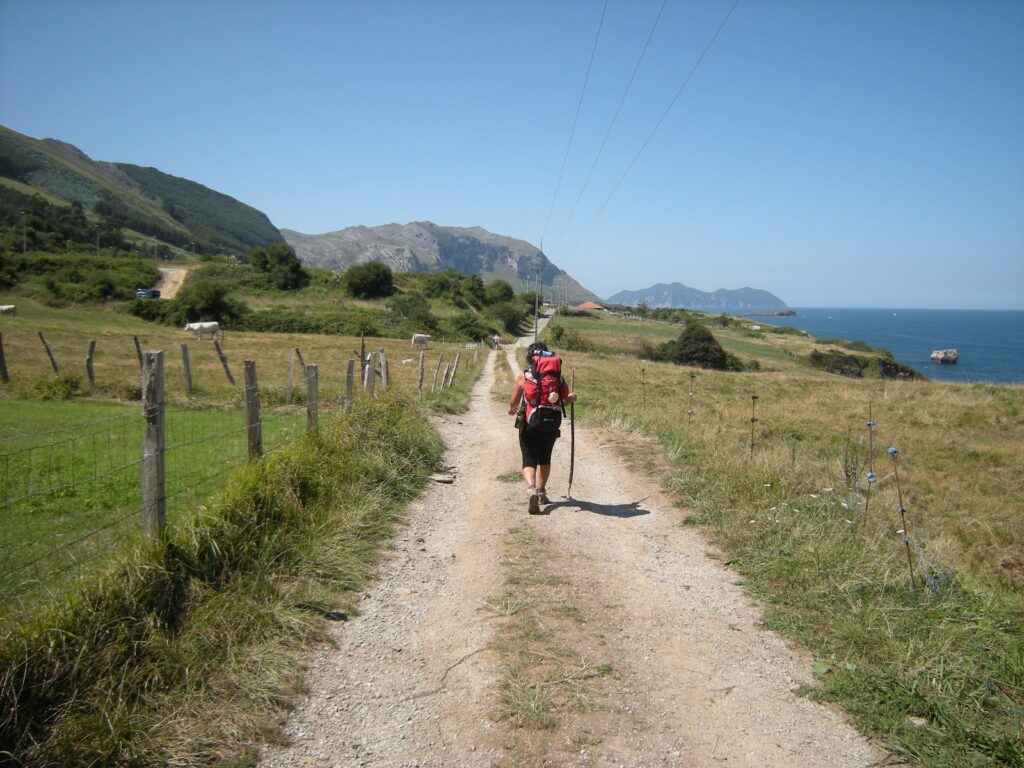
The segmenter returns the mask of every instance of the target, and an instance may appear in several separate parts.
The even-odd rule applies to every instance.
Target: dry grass
[[[17,318],[4,317],[0,327],[10,383],[0,385],[0,396],[33,397],[44,392],[55,377],[38,333],[42,332],[62,372],[78,379],[79,395],[128,400],[136,399],[140,372],[133,336],[138,336],[142,350],[163,349],[169,400],[186,399],[181,344],[188,343],[195,397],[233,402],[241,398],[245,360],[256,360],[261,391],[286,393],[291,347],[299,348],[306,364],[318,364],[323,403],[338,404],[343,395],[347,362],[359,356],[359,337],[226,331],[221,346],[237,384],[230,385],[210,338],[201,341],[181,329],[149,323],[120,312],[90,308],[66,308],[58,312],[19,297]],[[367,338],[366,353],[385,349],[392,381],[405,391],[414,391],[418,383],[419,350],[411,347],[408,340]],[[441,367],[461,352],[460,370],[465,371],[474,353],[461,344],[432,342],[426,353],[425,387],[428,394],[440,354],[445,355]],[[96,385],[90,389],[86,375],[85,360],[90,340],[97,341],[94,359]],[[305,388],[296,372],[294,389],[301,396]],[[478,353],[479,364],[486,355]]]
[[[578,423],[643,434],[655,438],[669,467],[662,480],[688,512],[688,522],[702,524],[755,594],[768,604],[767,624],[801,640],[818,654],[823,686],[812,694],[843,704],[861,726],[898,754],[923,765],[1024,765],[1021,713],[1024,707],[1024,499],[1020,483],[1024,457],[1024,387],[853,380],[798,368],[769,370],[763,355],[761,373],[719,373],[656,363],[610,352],[597,355],[571,354],[580,401],[576,409]],[[797,337],[743,338],[748,357],[770,343],[772,355],[799,358],[808,342]],[[620,334],[594,339],[599,347],[634,346]],[[901,495],[908,517],[906,539],[899,511]],[[908,573],[908,544],[914,567],[915,589]],[[869,485],[866,473],[873,468],[879,481]],[[885,449],[897,446],[896,465]]]

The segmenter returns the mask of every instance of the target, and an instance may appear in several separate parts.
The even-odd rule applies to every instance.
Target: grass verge
[[[139,765],[246,764],[255,759],[254,745],[273,736],[286,706],[300,686],[298,652],[303,644],[322,635],[325,619],[351,609],[355,591],[371,575],[380,544],[401,518],[403,505],[416,494],[440,455],[441,443],[422,412],[411,399],[393,391],[376,400],[360,399],[350,414],[341,416],[261,462],[241,469],[211,506],[162,542],[137,554],[66,605],[0,637],[0,755],[15,765]]]
[[[548,751],[543,738],[534,738],[538,732],[559,730],[565,717],[595,711],[600,679],[614,673],[612,665],[595,663],[571,647],[571,637],[586,613],[573,605],[570,586],[549,567],[552,556],[540,535],[531,527],[524,525],[512,529],[505,538],[505,558],[502,563],[505,573],[504,592],[488,601],[488,607],[499,621],[495,645],[503,660],[500,687],[501,716],[519,729],[511,736],[516,742],[513,752],[526,764],[539,764]]]

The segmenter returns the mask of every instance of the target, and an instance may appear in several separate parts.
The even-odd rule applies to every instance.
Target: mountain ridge
[[[535,290],[536,270],[540,268],[542,285],[550,298],[568,298],[570,303],[599,298],[551,261],[538,249],[526,241],[490,232],[482,227],[455,227],[439,225],[429,221],[415,221],[404,224],[391,223],[372,227],[357,225],[317,235],[304,234],[284,227],[280,232],[304,265],[342,270],[358,263],[380,261],[395,271],[414,272],[442,271],[450,267],[462,274],[478,274],[483,280],[505,279],[518,291]]]
[[[145,237],[183,248],[192,244],[199,252],[245,254],[254,247],[283,243],[284,239],[266,214],[231,197],[194,181],[174,176],[152,167],[94,160],[76,146],[54,138],[34,139],[0,125],[0,183],[29,199],[32,192],[65,204],[78,204],[98,217],[109,216],[120,220],[125,228]],[[25,195],[23,185],[32,190]]]
[[[678,282],[668,283],[658,283],[648,288],[633,291],[623,290],[607,298],[607,303],[614,304],[635,305],[642,302],[653,308],[681,308],[707,312],[734,311],[755,312],[788,310],[788,306],[779,298],[766,290],[747,287],[736,289],[721,289],[711,292],[707,292],[684,285]]]

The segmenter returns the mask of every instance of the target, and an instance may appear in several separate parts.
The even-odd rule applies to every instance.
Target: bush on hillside
[[[545,328],[544,337],[553,345],[564,351],[585,352],[593,351],[594,345],[591,341],[579,332],[573,329],[567,328],[559,324],[550,324]]]
[[[708,369],[725,370],[730,367],[730,362],[724,350],[708,329],[698,322],[691,320],[677,339],[666,342],[659,347],[659,359],[678,364],[693,365]]]
[[[0,283],[7,283],[18,292],[50,305],[57,306],[72,303],[94,303],[115,300],[126,300],[132,298],[137,288],[154,285],[160,278],[159,271],[147,263],[133,257],[104,256],[100,257],[84,254],[66,254],[19,253],[15,254],[0,254]]]
[[[522,325],[530,313],[522,303],[517,301],[507,301],[488,307],[487,314],[496,319],[501,328],[508,333],[514,335],[519,335]]]
[[[391,269],[381,262],[371,261],[350,267],[345,273],[346,286],[350,295],[359,298],[377,298],[389,296],[394,292],[394,279]]]
[[[484,293],[484,303],[488,305],[497,305],[512,301],[515,297],[514,289],[508,282],[502,279],[496,279],[486,285]]]
[[[249,257],[249,263],[266,275],[271,287],[280,290],[294,290],[303,287],[309,283],[310,277],[302,268],[301,263],[290,247],[285,244],[276,244],[266,248],[256,248],[251,251]]]
[[[436,330],[438,326],[438,319],[431,314],[431,305],[424,295],[420,293],[397,294],[386,301],[386,307],[397,321],[406,321],[421,329]]]
[[[479,316],[467,311],[460,311],[448,321],[448,326],[452,331],[451,335],[455,338],[465,341],[476,341],[491,334],[493,330],[484,324]]]

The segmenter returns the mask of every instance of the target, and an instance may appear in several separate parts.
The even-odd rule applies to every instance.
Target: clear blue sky
[[[548,219],[604,0],[440,0],[349,2],[0,0],[0,123],[30,136],[67,140],[95,159],[148,165],[203,183],[264,211],[278,227],[316,234],[349,226],[428,220],[447,226],[476,226],[543,245],[549,257],[600,296],[674,280],[704,290],[750,286],[771,290],[792,306],[1024,308],[1024,2],[983,0],[743,0],[628,175],[626,170],[732,6],[732,0],[668,0],[626,101],[575,215],[568,218],[661,5],[661,0],[609,0],[564,177]]]

